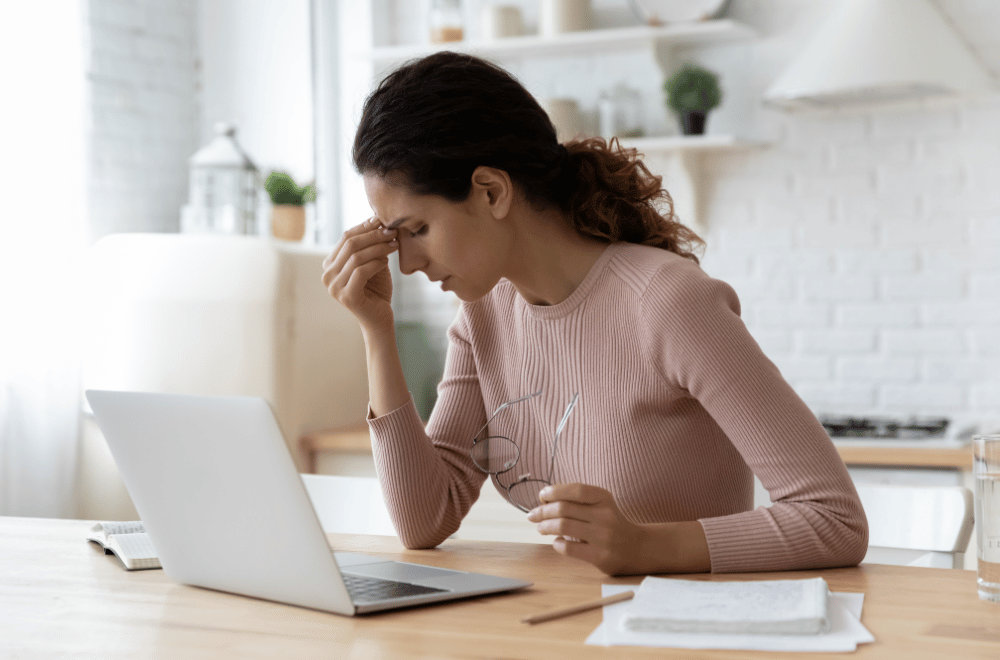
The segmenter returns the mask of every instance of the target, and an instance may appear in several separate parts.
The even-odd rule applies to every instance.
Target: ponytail
[[[673,201],[667,190],[662,187],[662,177],[653,175],[640,158],[636,149],[626,149],[613,137],[609,143],[602,138],[597,137],[567,142],[565,146],[575,173],[576,185],[564,209],[570,216],[578,233],[609,242],[627,242],[662,248],[699,263],[698,253],[704,249],[704,241],[692,230],[678,221],[673,210]]]

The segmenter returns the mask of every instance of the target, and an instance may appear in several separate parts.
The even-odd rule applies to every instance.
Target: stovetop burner
[[[913,418],[905,419],[882,417],[855,417],[822,415],[818,418],[830,436],[836,438],[916,439],[943,438],[949,424],[948,418]]]

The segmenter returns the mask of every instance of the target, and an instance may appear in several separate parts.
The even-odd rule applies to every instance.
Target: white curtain
[[[79,265],[86,239],[86,167],[85,0],[47,0],[43,2],[6,2],[0,20],[0,122],[0,360],[0,515],[74,517],[76,510],[73,499],[80,405],[79,360],[75,334],[79,323]]]

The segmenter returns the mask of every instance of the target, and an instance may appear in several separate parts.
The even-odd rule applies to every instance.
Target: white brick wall
[[[745,191],[751,206],[768,211],[749,220],[708,202],[706,271],[721,273],[743,295],[748,325],[755,335],[773,337],[777,328],[788,327],[795,341],[761,343],[806,401],[818,412],[944,414],[971,419],[1000,416],[1000,216],[1000,198],[995,194],[1000,176],[1000,99],[972,98],[840,111],[816,115],[768,113],[775,140],[766,150],[754,155],[778,179],[792,175],[793,188],[785,193],[780,186],[752,192],[760,170],[747,169],[747,155],[713,154],[704,168],[715,180],[704,189]],[[1000,3],[939,0],[938,4],[993,72],[1000,68]],[[804,17],[795,0],[735,0],[733,13],[753,24],[770,43],[792,28],[782,22],[782,8]],[[722,266],[741,244],[729,238],[761,229],[757,242],[750,247],[752,266],[746,274]],[[770,214],[784,227],[787,217],[801,217],[791,246],[783,233],[768,247]],[[832,359],[831,371],[803,369],[797,359]],[[774,74],[792,56],[795,44],[790,40]],[[795,283],[795,295],[791,298],[776,277]],[[770,273],[770,287],[761,287],[760,272]],[[830,260],[835,272],[822,273]]]
[[[195,0],[89,0],[89,70],[90,114],[89,131],[91,239],[115,232],[154,231],[177,231],[179,223],[179,207],[187,200],[188,176],[187,160],[198,146]]]
[[[1000,418],[1000,195],[1000,95],[983,97],[886,105],[867,109],[788,114],[723,104],[709,128],[742,126],[741,134],[766,137],[769,146],[756,150],[706,155],[701,162],[701,192],[708,249],[703,265],[706,271],[731,283],[740,296],[749,330],[815,412],[947,415],[967,420]],[[836,3],[810,0],[734,0],[730,15],[755,27],[761,39],[728,55],[694,54],[720,67],[728,99],[757,98],[819,26]],[[650,111],[650,131],[670,129],[658,89],[663,80],[646,55],[559,64],[519,65],[515,70],[533,91],[555,90],[578,97],[585,108],[601,86],[621,78],[641,87]],[[1000,3],[983,0],[935,0],[942,11],[995,76],[1000,69]],[[402,10],[391,33],[402,42],[421,41],[422,24]],[[422,305],[449,310],[449,299],[431,294]],[[427,314],[415,305],[409,314]],[[438,324],[449,314],[436,314]]]

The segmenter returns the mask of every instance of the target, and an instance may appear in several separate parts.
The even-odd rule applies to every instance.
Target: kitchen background
[[[736,0],[726,16],[750,27],[758,36],[729,46],[691,49],[678,53],[675,59],[699,61],[721,73],[724,105],[709,118],[709,133],[732,134],[762,141],[759,148],[704,153],[695,163],[703,233],[708,245],[703,264],[706,271],[733,284],[741,298],[744,318],[751,332],[808,404],[819,413],[948,416],[954,429],[1000,416],[1000,174],[1000,97],[993,94],[970,98],[887,104],[863,108],[786,114],[763,108],[759,98],[830,17],[839,1]],[[509,63],[537,96],[575,97],[584,111],[595,112],[599,94],[622,85],[641,93],[648,135],[676,132],[659,90],[664,76],[648,51]],[[1000,6],[993,2],[943,0],[933,3],[994,78],[1000,67]],[[369,32],[376,46],[427,42],[421,2],[385,2]],[[399,307],[403,318],[427,321],[439,343],[453,310],[431,286],[421,286],[421,278],[405,278]],[[631,18],[622,2],[593,2],[595,19],[607,26],[627,24]],[[346,223],[365,217],[367,208],[357,186],[342,186]],[[476,39],[478,3],[465,2],[469,36]],[[528,29],[538,20],[537,2],[521,2]],[[660,172],[669,173],[668,155],[649,153]],[[351,23],[356,40],[369,37]]]
[[[762,106],[759,98],[835,10],[841,0],[733,0],[725,17],[747,26],[755,35],[728,45],[683,49],[676,59],[700,62],[721,73],[724,102],[709,120],[708,133],[745,137],[751,147],[702,153],[691,160],[702,234],[708,243],[703,269],[731,284],[740,296],[748,329],[816,413],[947,416],[956,428],[1000,421],[1000,94],[785,114]],[[211,138],[215,121],[235,123],[241,144],[264,171],[283,169],[300,181],[318,178],[317,224],[310,240],[325,245],[371,212],[346,156],[360,104],[380,66],[364,55],[374,46],[427,43],[426,0],[369,0],[347,3],[295,0],[91,0],[83,2],[86,128],[87,244],[113,232],[177,232],[180,206],[188,200],[188,158]],[[510,66],[538,96],[571,96],[592,119],[600,93],[623,85],[639,94],[647,136],[677,132],[662,100],[663,73],[650,52],[626,50],[616,53],[511,62]],[[944,20],[960,35],[994,80],[1000,70],[1000,4],[986,0],[932,0]],[[441,363],[445,329],[456,311],[455,300],[426,285],[420,276],[396,281],[398,320],[427,327],[426,363]],[[593,0],[596,27],[623,25],[632,20],[623,1]],[[478,39],[482,1],[463,4],[467,39]],[[670,153],[649,153],[649,162],[671,182],[676,162]],[[518,3],[530,33],[538,24],[537,2]]]

